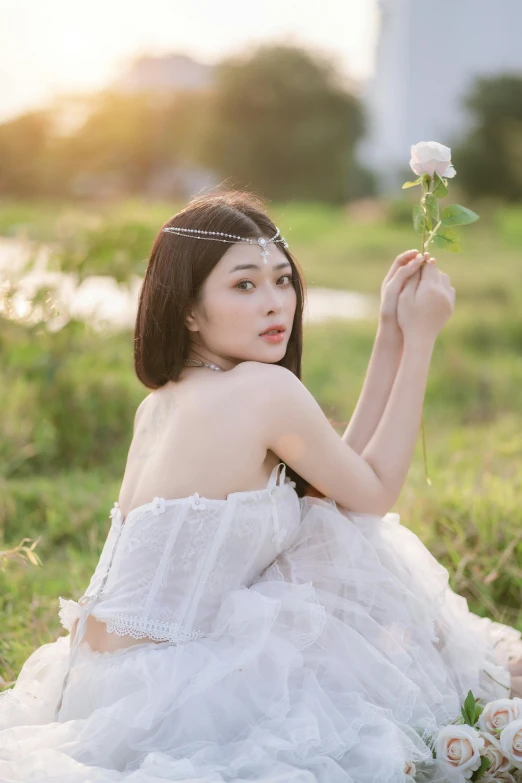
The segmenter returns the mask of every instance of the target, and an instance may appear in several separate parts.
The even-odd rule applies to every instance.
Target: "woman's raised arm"
[[[398,298],[406,282],[418,269],[423,260],[429,257],[429,252],[421,256],[416,249],[397,255],[381,286],[381,303],[377,333],[359,399],[343,435],[342,439],[358,453],[361,454],[373,435],[384,412],[400,363],[403,347],[403,336],[397,320]]]
[[[452,313],[456,291],[450,286],[448,277],[429,263],[408,280],[399,298],[398,317],[404,336],[404,348],[400,366],[384,413],[374,434],[360,456],[334,430],[314,397],[293,373],[279,366],[252,362],[247,372],[251,381],[249,392],[258,416],[259,436],[266,446],[322,493],[354,512],[382,515],[390,510],[399,495],[408,472],[418,432],[429,367],[436,337]]]

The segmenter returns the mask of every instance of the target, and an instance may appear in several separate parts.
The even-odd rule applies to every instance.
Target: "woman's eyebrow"
[[[241,265],[237,265],[228,273],[232,273],[239,270],[252,269],[260,269],[260,266],[255,264],[245,264]],[[273,267],[274,270],[278,270],[288,266],[291,268],[291,264],[287,261],[285,261]]]

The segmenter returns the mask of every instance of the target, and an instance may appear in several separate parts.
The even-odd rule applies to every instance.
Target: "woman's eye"
[[[279,280],[278,281],[288,277],[288,281],[291,285],[293,280],[292,275],[288,274],[286,274],[277,279]],[[239,288],[239,287],[252,282],[251,280],[245,280],[238,282],[235,287]],[[250,290],[252,289],[244,288],[240,288],[240,290]]]

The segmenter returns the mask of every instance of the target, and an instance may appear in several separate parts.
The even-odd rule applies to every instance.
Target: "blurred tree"
[[[196,192],[202,183],[217,184],[220,178],[232,186],[258,189],[268,198],[284,200],[292,199],[341,203],[373,192],[372,174],[360,166],[353,155],[354,146],[364,131],[363,104],[348,91],[333,63],[294,46],[273,45],[261,47],[245,59],[231,58],[216,66],[216,77],[204,88],[195,91],[156,91],[152,89],[121,93],[115,87],[97,94],[82,103],[81,121],[65,130],[60,124],[60,112],[51,109],[30,113],[0,125],[0,193],[18,196],[47,195],[89,197],[156,194],[185,197],[187,187]]]
[[[341,203],[356,195],[360,185],[368,183],[353,156],[354,145],[365,130],[361,102],[342,86],[340,77],[331,61],[314,56],[304,49],[282,45],[263,45],[248,57],[234,57],[224,61],[217,67],[215,92],[208,112],[206,138],[202,140],[202,161],[214,167],[235,187],[254,188],[273,200],[297,199]]]
[[[481,77],[477,79],[471,92],[464,103],[474,117],[474,126],[467,137],[453,147],[452,156],[461,186],[468,196],[493,196],[515,202],[522,199],[522,75],[505,75],[496,77]]]
[[[161,97],[152,93],[142,92],[129,95],[105,91],[97,96],[91,112],[83,126],[64,143],[64,155],[67,159],[69,168],[75,171],[74,188],[77,193],[90,193],[99,190],[107,190],[112,193],[143,193],[154,176],[163,168],[189,159],[193,153],[192,121],[196,118],[198,108],[194,95],[172,93]]]
[[[0,124],[0,193],[23,197],[48,193],[53,179],[52,157],[54,128],[50,112],[43,110],[26,113]]]

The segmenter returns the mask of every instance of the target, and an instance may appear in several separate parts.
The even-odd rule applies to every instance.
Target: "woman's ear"
[[[190,331],[195,332],[199,331],[197,320],[192,311],[186,315],[185,320],[185,324],[186,328]]]

